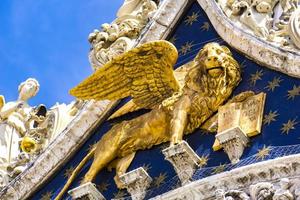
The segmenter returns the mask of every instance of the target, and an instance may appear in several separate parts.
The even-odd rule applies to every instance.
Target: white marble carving
[[[82,199],[87,200],[105,200],[104,196],[99,192],[94,184],[90,182],[86,183],[73,189],[68,192],[72,198],[74,200],[78,200]]]
[[[279,46],[284,47],[288,49],[296,51],[295,46],[298,47],[299,35],[299,23],[292,18],[299,18],[299,13],[296,12],[297,7],[299,7],[299,0],[231,0],[221,0],[217,1],[224,12],[236,25],[249,32],[254,34],[262,39],[267,40]],[[291,25],[294,29],[290,30]],[[291,42],[290,38],[294,39]]]
[[[199,164],[201,160],[199,157],[188,144],[187,142],[183,141],[181,143],[174,145],[171,146],[167,148],[162,151],[165,157],[165,159],[172,163],[173,166],[183,186],[191,181],[192,176],[197,168],[201,166]]]
[[[284,178],[280,180],[279,187],[276,191],[273,197],[273,200],[294,200],[294,197],[290,190],[289,190],[291,186],[290,180],[288,178]]]
[[[115,56],[125,52],[135,46],[137,38],[138,38],[142,30],[146,25],[148,21],[152,18],[154,14],[157,9],[157,4],[152,0],[125,0],[124,3],[117,13],[117,18],[110,24],[104,23],[101,27],[101,31],[97,30],[93,30],[95,31],[89,35],[89,41],[92,45],[92,49],[89,55],[90,61],[93,68],[96,69],[104,64]]]
[[[242,199],[247,199],[247,196],[251,196],[251,200],[279,199],[284,200],[290,200],[299,198],[300,182],[300,154],[298,154],[261,162],[235,169],[195,181],[171,191],[153,198],[153,200],[168,200],[187,199],[191,200],[206,199],[212,200],[215,199],[226,199],[227,196],[229,200]],[[236,198],[230,198],[236,195]]]
[[[5,187],[8,183],[27,168],[48,145],[57,135],[59,133],[64,129],[74,116],[70,112],[74,107],[74,103],[67,106],[63,104],[58,104],[49,110],[47,111],[45,106],[41,105],[36,107],[32,107],[27,104],[27,100],[32,97],[35,96],[39,89],[39,82],[31,77],[24,82],[19,85],[19,97],[17,101],[5,103],[0,107],[0,132],[2,133],[0,136],[0,176],[1,188]]]
[[[34,116],[36,120],[40,119],[40,116],[36,115],[35,110],[27,104],[27,100],[36,95],[39,89],[39,84],[37,80],[30,78],[24,82],[19,85],[19,97],[17,101],[5,103],[0,109],[0,118],[1,116],[0,125],[0,161],[1,185],[4,186],[12,179],[19,174],[25,169],[27,164],[32,156],[29,154],[35,153],[36,149],[37,143],[33,138],[29,139],[28,135],[30,130],[35,129],[33,121],[31,120]],[[22,145],[25,149],[20,149],[20,142]],[[42,115],[41,118],[45,118]]]
[[[134,200],[142,200],[146,196],[146,192],[150,185],[152,181],[152,179],[145,170],[141,167],[137,169],[136,169],[125,174],[121,176],[120,175],[120,180],[124,186],[131,195],[131,198]]]
[[[215,193],[215,196],[216,200],[250,200],[250,198],[245,192],[238,190],[231,190],[226,192],[222,189],[217,189]]]
[[[275,191],[273,184],[272,184],[268,182],[260,182],[262,183],[258,183],[254,185],[251,185],[250,188],[250,194],[252,199],[262,200],[267,199],[272,199],[274,195]]]
[[[242,130],[240,127],[234,127],[230,129],[229,129],[217,134],[216,137],[222,146],[224,150],[228,156],[231,162],[234,164],[238,163],[241,156],[242,156],[243,152],[249,141],[248,137],[247,136]]]
[[[288,26],[288,31],[289,35],[291,38],[294,44],[300,49],[300,7],[294,12],[293,12],[290,18]]]
[[[300,77],[300,55],[299,50],[295,48],[291,49],[282,48],[274,43],[268,41],[248,32],[244,29],[239,26],[227,17],[224,11],[219,6],[216,1],[206,0],[197,0],[198,2],[205,11],[215,29],[222,38],[231,46],[235,48],[257,62],[265,66],[270,68],[295,77]]]

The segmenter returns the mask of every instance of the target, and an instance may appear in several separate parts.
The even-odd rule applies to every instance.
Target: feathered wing
[[[185,83],[185,78],[187,74],[191,67],[193,67],[194,62],[192,61],[181,66],[174,71],[174,75],[179,84],[179,87],[182,89]],[[109,117],[109,119],[113,119],[128,113],[136,111],[142,108],[140,108],[140,107],[135,104],[133,100],[131,100],[128,102],[120,108]]]
[[[111,100],[117,100],[125,97],[132,96],[134,104],[140,108],[151,108],[161,103],[165,99],[171,96],[175,92],[179,91],[179,85],[173,73],[173,66],[176,62],[178,55],[176,48],[170,43],[166,41],[154,41],[139,46],[115,58],[96,71],[96,72],[70,91],[70,94],[78,98],[87,100],[91,99],[100,100],[106,99]]]

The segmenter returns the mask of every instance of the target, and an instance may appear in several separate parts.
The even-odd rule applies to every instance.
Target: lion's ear
[[[232,56],[232,54],[230,50],[227,46],[221,46],[221,47],[225,53],[231,56]]]

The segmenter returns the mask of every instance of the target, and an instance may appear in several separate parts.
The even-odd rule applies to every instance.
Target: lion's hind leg
[[[94,156],[94,159],[92,164],[90,168],[84,177],[84,178],[82,183],[92,182],[95,178],[98,173],[104,168],[108,166],[117,156],[117,152],[119,148],[119,142],[120,130],[118,126],[117,127],[113,127],[109,132],[105,134],[97,144]]]
[[[130,154],[117,160],[116,159],[116,164],[115,166],[116,170],[116,174],[114,178],[116,184],[119,189],[123,189],[124,187],[124,186],[121,182],[119,178],[121,175],[125,174],[133,159],[134,159],[135,153],[136,152],[134,152]]]

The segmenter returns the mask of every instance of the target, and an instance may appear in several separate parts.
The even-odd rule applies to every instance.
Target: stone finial
[[[143,200],[146,195],[146,191],[149,187],[152,181],[152,179],[148,174],[143,168],[144,167],[140,167],[121,176],[120,175],[120,180],[124,186],[131,195],[131,198],[134,200]]]
[[[242,130],[240,127],[236,127],[229,129],[217,134],[216,137],[224,149],[224,150],[227,154],[231,162],[234,164],[238,163],[241,156],[242,156],[243,152],[249,141],[248,137],[246,135]]]
[[[190,182],[190,180],[196,169],[197,168],[201,166],[199,164],[201,160],[199,157],[188,144],[187,142],[183,141],[181,143],[171,146],[167,148],[162,151],[165,156],[165,159],[172,163],[173,166],[178,176],[181,181],[182,185],[184,185]]]
[[[105,200],[104,196],[99,192],[93,183],[89,182],[88,182],[73,189],[68,192],[70,196],[71,196],[73,200]]]

